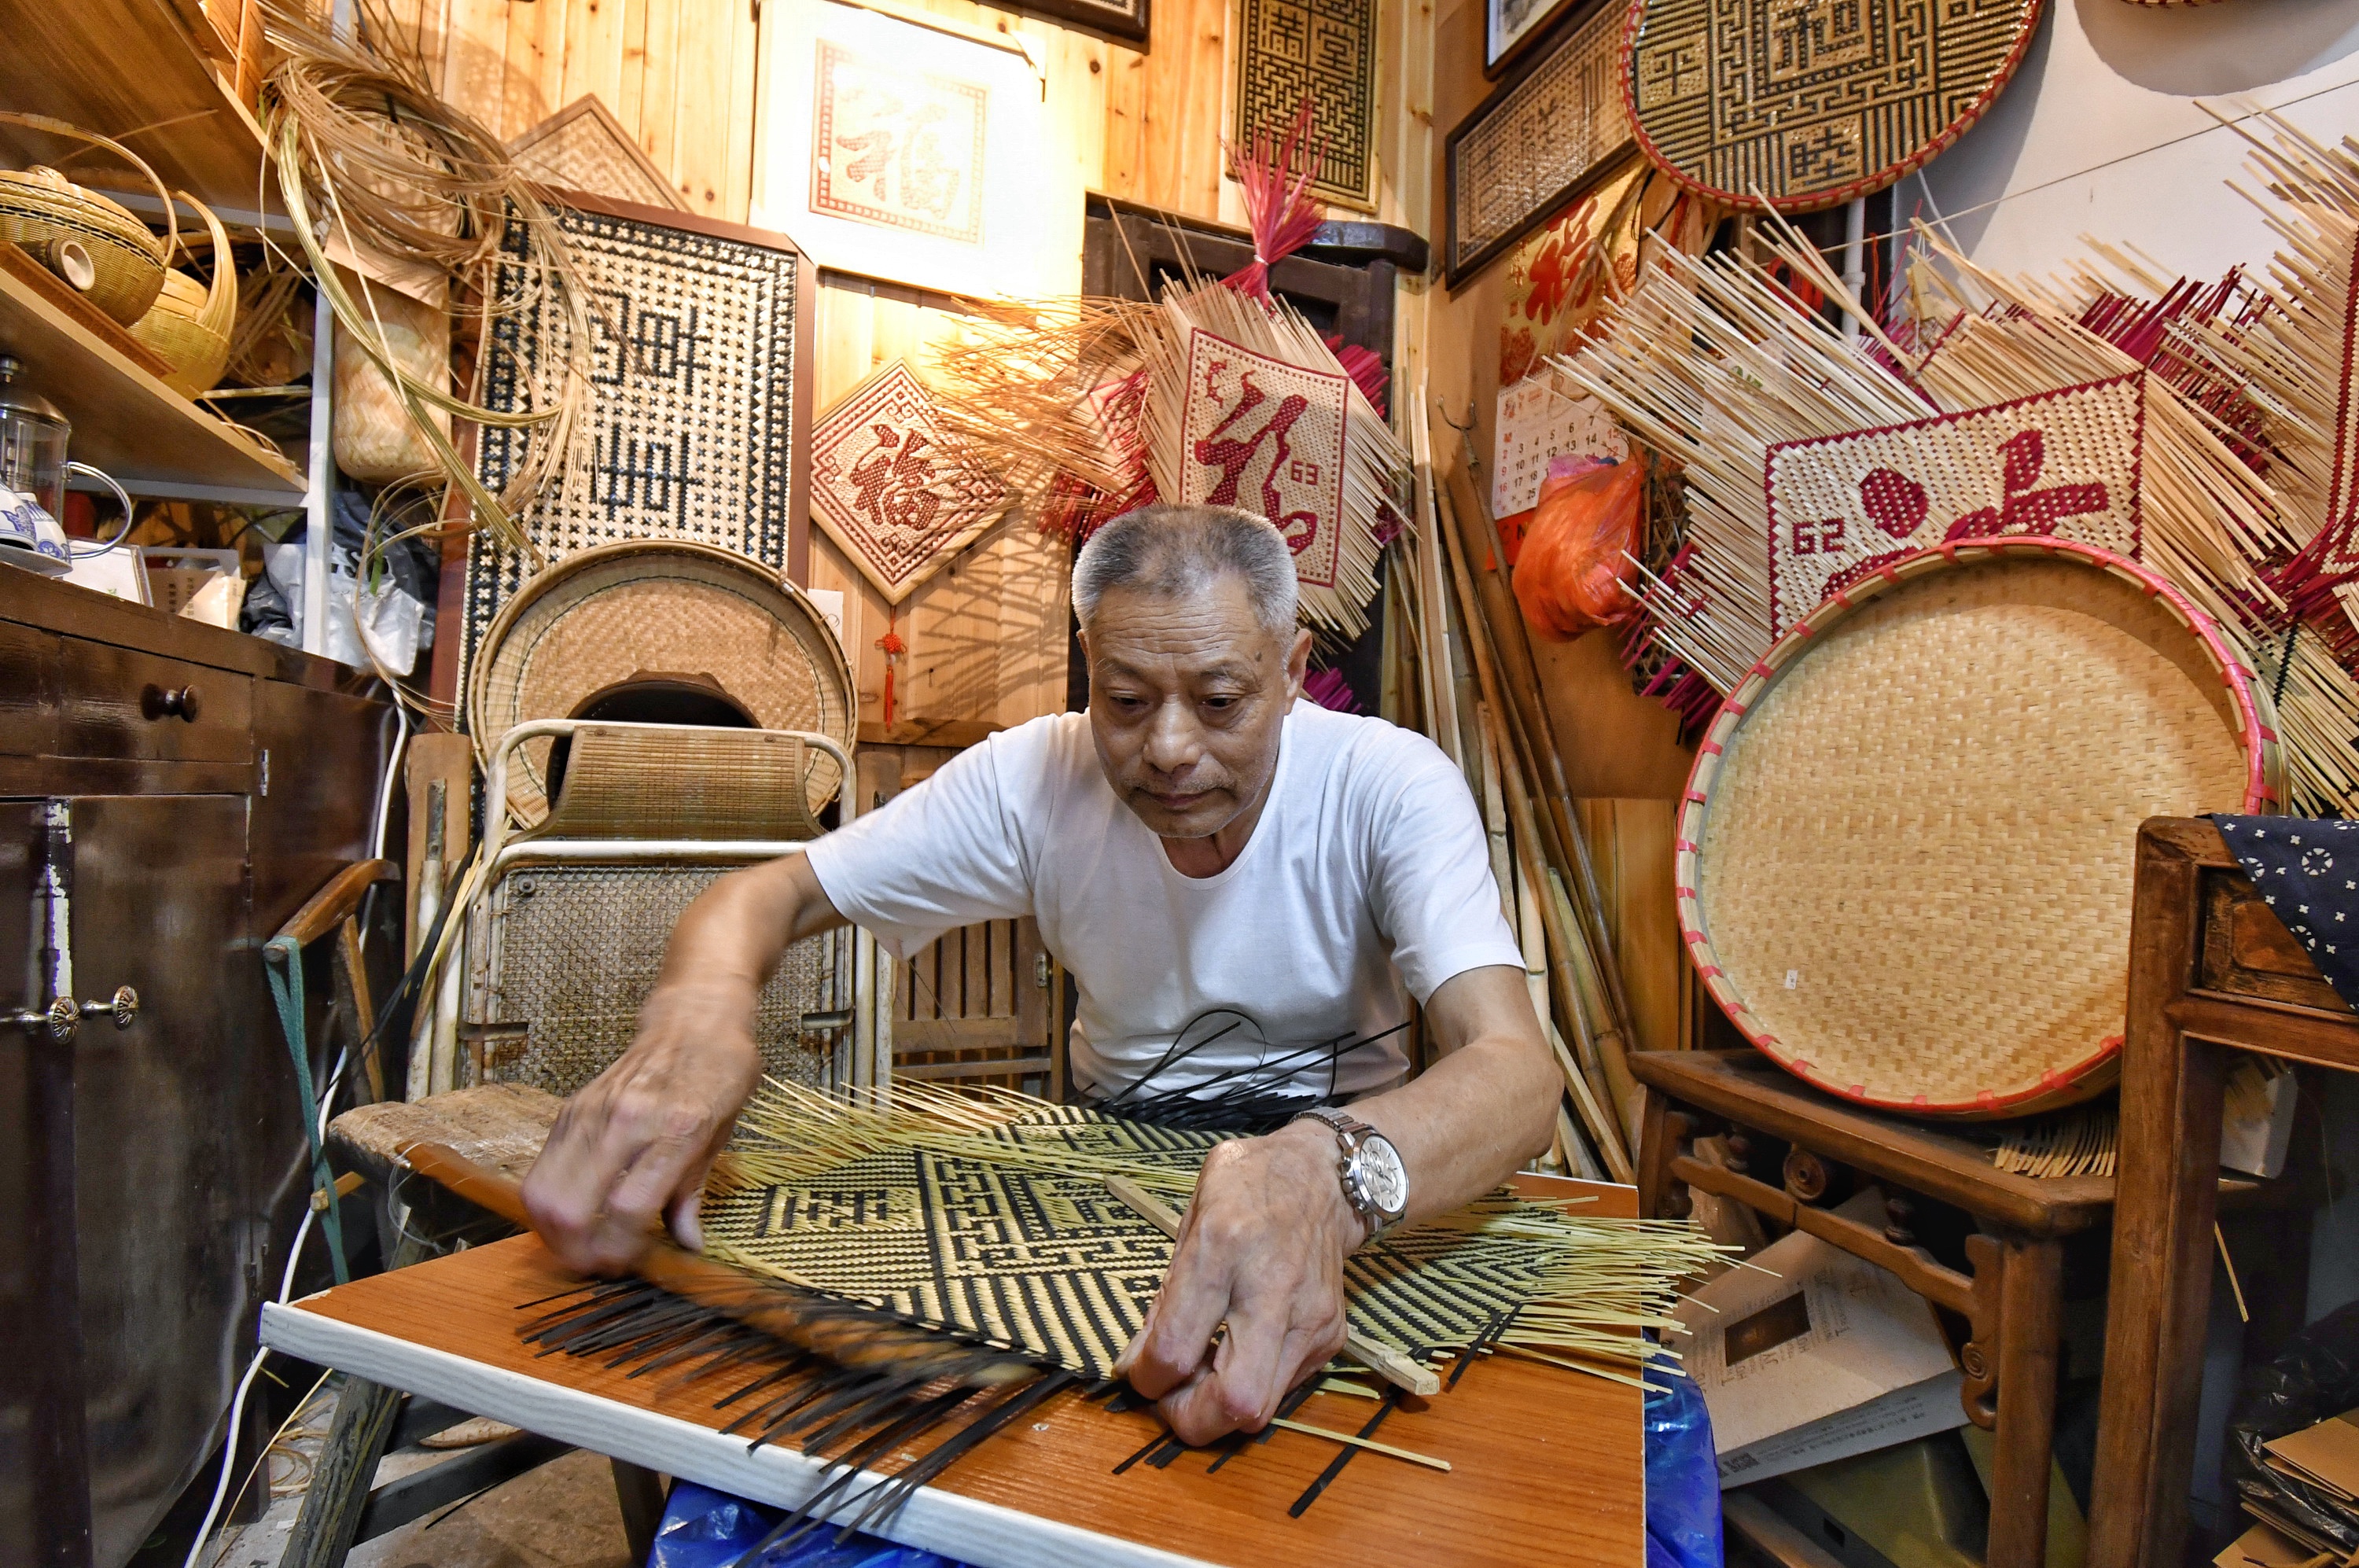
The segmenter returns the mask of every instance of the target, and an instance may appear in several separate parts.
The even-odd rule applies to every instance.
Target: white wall
[[[2158,8],[2121,0],[2050,0],[2031,49],[2016,78],[1984,119],[1955,146],[1897,189],[1899,217],[1947,215],[1958,242],[1980,263],[2004,272],[2044,275],[2080,251],[2082,234],[2135,245],[2176,273],[2210,279],[2236,263],[2264,263],[2274,248],[2259,210],[2223,182],[2233,177],[2249,188],[2244,139],[2205,113],[2199,101],[2230,115],[2274,107],[2308,134],[2331,144],[2359,129],[2359,0],[2220,0],[2215,4]]]

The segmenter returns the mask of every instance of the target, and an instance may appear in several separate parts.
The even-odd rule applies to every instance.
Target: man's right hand
[[[541,1237],[565,1266],[586,1274],[613,1275],[628,1270],[668,1216],[675,1237],[692,1251],[701,1247],[697,1215],[705,1177],[759,1077],[759,1058],[751,1032],[756,994],[741,982],[660,985],[642,1008],[636,1040],[621,1058],[567,1102],[522,1188],[526,1205]]]

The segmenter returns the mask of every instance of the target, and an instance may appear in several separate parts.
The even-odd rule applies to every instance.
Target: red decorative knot
[[[873,644],[884,654],[886,667],[882,694],[882,717],[884,724],[888,727],[895,722],[897,702],[895,668],[908,651],[907,643],[897,635],[897,606],[891,611],[887,631]]]

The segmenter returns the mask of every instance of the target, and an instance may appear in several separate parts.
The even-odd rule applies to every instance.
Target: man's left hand
[[[1114,1367],[1140,1393],[1156,1400],[1175,1434],[1190,1443],[1205,1443],[1236,1430],[1259,1431],[1273,1418],[1286,1392],[1341,1351],[1345,1338],[1343,1260],[1365,1236],[1365,1226],[1343,1196],[1338,1175],[1339,1147],[1333,1132],[1318,1122],[1297,1122],[1267,1137],[1223,1142],[1209,1154],[1175,1249],[1173,1265],[1143,1328]]]

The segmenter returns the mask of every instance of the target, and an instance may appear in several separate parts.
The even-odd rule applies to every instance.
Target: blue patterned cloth
[[[2324,977],[2346,1002],[2359,1008],[2359,822],[2271,816],[2218,815],[2211,819],[2266,902],[2304,946]]]

